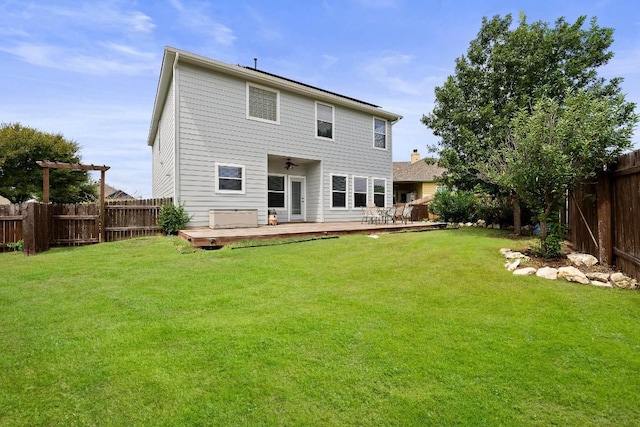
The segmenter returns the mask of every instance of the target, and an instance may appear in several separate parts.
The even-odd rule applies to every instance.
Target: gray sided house
[[[189,227],[210,226],[211,211],[247,211],[256,214],[257,224],[267,224],[269,209],[276,209],[279,222],[306,221],[310,222],[359,221],[362,216],[361,206],[371,203],[381,206],[391,206],[393,198],[392,127],[402,116],[385,111],[374,105],[265,72],[255,68],[229,64],[168,47],[164,54],[148,140],[152,150],[153,197],[173,197],[176,203],[183,204],[192,218]]]

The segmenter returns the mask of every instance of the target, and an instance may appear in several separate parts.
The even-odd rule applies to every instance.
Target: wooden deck
[[[237,241],[266,239],[306,237],[353,234],[364,234],[407,231],[421,231],[446,228],[446,223],[430,222],[416,222],[404,224],[400,222],[396,223],[386,223],[377,224],[353,222],[308,223],[285,223],[274,226],[262,225],[251,228],[217,229],[206,228],[188,229],[179,231],[179,237],[189,242],[195,247],[210,247],[223,246]]]

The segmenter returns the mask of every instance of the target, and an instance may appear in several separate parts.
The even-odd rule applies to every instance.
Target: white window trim
[[[355,204],[356,203],[355,196],[355,179],[358,178],[362,178],[366,180],[366,187],[365,194],[366,198],[365,203],[365,207],[369,202],[369,178],[366,176],[358,176],[354,175],[353,177],[352,175],[352,208],[355,209],[359,209],[362,207],[356,207]]]
[[[335,106],[327,103],[316,101],[315,104],[315,137],[322,140],[329,141],[335,141]],[[318,105],[323,105],[331,108],[332,112],[331,125],[332,123],[332,138],[323,137],[318,135]]]
[[[376,180],[380,180],[384,181],[384,186],[385,190],[384,197],[384,206],[377,206],[383,208],[387,207],[387,198],[388,192],[387,179],[385,178],[374,178],[376,177],[372,178],[372,197],[375,203],[375,195],[381,193],[376,193],[375,190],[375,182]]]
[[[384,119],[377,117],[374,116],[373,119],[372,123],[373,127],[373,139],[372,144],[374,149],[387,151],[388,150],[389,142],[389,134],[388,136],[389,130],[388,121]],[[384,121],[385,125],[385,146],[384,148],[376,147],[376,120]]]
[[[215,192],[223,194],[246,194],[246,178],[245,167],[244,165],[225,163],[219,163],[214,163],[215,171]],[[219,186],[220,179],[219,174],[219,167],[234,167],[242,169],[241,190],[232,190],[220,189]]]
[[[330,176],[330,210],[348,210],[349,206],[348,199],[349,201],[349,184],[348,186],[349,180],[347,174],[335,174],[331,173]],[[333,186],[333,176],[345,177],[345,206],[337,206],[337,207],[333,205],[333,195],[334,191]]]
[[[284,194],[284,207],[278,207],[268,206],[268,208],[279,209],[283,209],[288,212],[288,205],[287,201],[288,197],[287,186],[287,174],[272,173],[268,173],[268,176],[278,176],[283,178],[283,181],[284,189],[282,193]],[[267,193],[269,193],[268,184],[267,186]],[[268,196],[267,198],[267,205],[268,203]]]
[[[266,123],[280,125],[280,91],[272,88],[252,83],[246,82],[246,118],[250,120]],[[269,120],[257,117],[250,116],[250,97],[249,93],[250,87],[253,87],[272,92],[276,93],[276,121]]]

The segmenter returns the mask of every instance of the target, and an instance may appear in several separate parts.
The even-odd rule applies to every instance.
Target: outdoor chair
[[[405,204],[397,204],[395,207],[394,211],[394,215],[393,222],[395,223],[398,221],[402,221],[402,216],[405,206]]]
[[[391,221],[395,223],[395,208],[393,207],[387,207],[383,208],[379,208],[378,211],[380,215],[380,218],[385,224]]]
[[[412,221],[412,212],[415,206],[411,205],[405,205],[405,206],[402,213],[402,220],[405,225],[408,221]]]
[[[366,207],[362,208],[363,210],[363,214],[362,223],[376,223],[380,221],[381,220],[381,216],[379,212],[377,207],[374,205],[367,205]]]

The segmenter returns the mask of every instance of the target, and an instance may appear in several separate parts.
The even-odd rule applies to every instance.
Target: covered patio
[[[375,234],[388,232],[419,231],[433,230],[446,228],[447,223],[437,222],[416,222],[404,224],[400,222],[378,223],[365,223],[349,221],[350,222],[302,223],[285,223],[273,226],[261,225],[257,227],[245,228],[218,229],[204,228],[185,229],[179,232],[179,237],[189,242],[196,247],[216,247],[244,240],[251,240],[306,237],[353,234]]]

